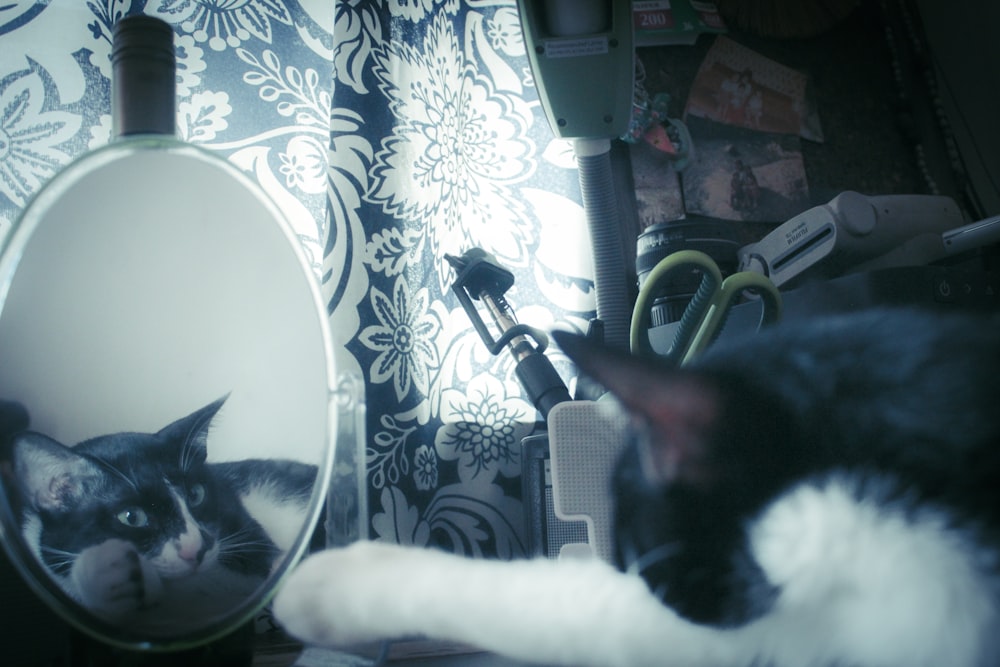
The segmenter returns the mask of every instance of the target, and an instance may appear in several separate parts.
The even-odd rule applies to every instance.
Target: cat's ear
[[[721,394],[717,387],[701,375],[665,366],[660,360],[634,356],[597,343],[582,336],[556,331],[552,335],[560,347],[583,373],[606,388],[638,422],[644,471],[651,484],[666,484],[683,481],[695,484],[710,483],[712,474],[708,459],[711,440],[721,413]]]
[[[229,394],[171,423],[159,431],[157,435],[165,441],[179,445],[181,449],[181,461],[187,463],[203,463],[207,456],[207,444],[209,429],[212,421],[227,399]]]
[[[46,436],[32,432],[24,432],[15,436],[11,444],[14,474],[25,502],[36,510],[58,512],[73,508],[94,492],[97,485],[103,477],[103,472],[92,460],[75,452],[70,448]]]

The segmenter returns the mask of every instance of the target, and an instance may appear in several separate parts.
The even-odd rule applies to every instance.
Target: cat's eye
[[[145,510],[140,507],[129,507],[119,512],[116,516],[117,520],[124,525],[133,528],[141,528],[149,526],[149,517]]]
[[[203,484],[194,484],[188,489],[187,496],[187,501],[190,507],[196,507],[202,504],[206,497],[206,490]]]

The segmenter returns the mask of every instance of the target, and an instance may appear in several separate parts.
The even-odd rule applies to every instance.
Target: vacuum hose
[[[622,241],[622,227],[610,159],[610,139],[579,139],[574,142],[583,204],[586,213],[593,253],[597,317],[603,322],[606,344],[626,351],[629,345],[629,331],[632,313],[627,269]]]

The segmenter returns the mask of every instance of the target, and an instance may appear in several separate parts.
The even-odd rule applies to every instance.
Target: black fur
[[[954,522],[993,548],[1000,548],[1000,330],[996,319],[906,311],[873,311],[777,328],[764,337],[750,336],[733,344],[717,345],[685,369],[668,368],[651,359],[640,360],[596,347],[582,338],[556,333],[556,340],[580,368],[618,396],[630,411],[642,417],[644,434],[624,457],[616,474],[616,530],[620,567],[641,567],[641,574],[667,604],[695,622],[719,625],[738,625],[766,613],[777,592],[765,581],[746,544],[745,527],[794,483],[848,474],[865,500],[916,509],[929,503],[946,509]],[[692,397],[710,419],[684,417],[683,401]],[[648,459],[673,462],[650,475]],[[675,416],[662,405],[679,401]],[[677,447],[676,428],[688,445]]]

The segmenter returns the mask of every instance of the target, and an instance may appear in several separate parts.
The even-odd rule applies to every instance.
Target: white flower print
[[[292,20],[283,0],[159,0],[147,6],[147,12],[171,23],[180,24],[183,31],[192,35],[196,41],[206,43],[212,50],[221,51],[228,47],[235,48],[252,37],[269,44],[272,42],[272,20],[292,26]]]
[[[487,31],[493,48],[509,56],[519,56],[524,55],[524,45],[518,12],[513,8],[498,8],[492,19],[487,22]]]
[[[377,489],[398,484],[402,475],[408,474],[409,464],[405,450],[408,438],[417,430],[417,426],[398,421],[391,415],[383,414],[379,420],[382,429],[374,433],[371,445],[366,448],[366,463],[370,484]]]
[[[420,21],[428,15],[436,4],[440,4],[445,13],[453,14],[458,10],[459,0],[387,0],[386,4],[391,14],[395,16],[407,19],[415,23]]]
[[[438,473],[437,458],[434,450],[424,444],[418,448],[414,454],[414,479],[418,490],[426,491],[436,488],[438,484]]]
[[[520,389],[512,383],[505,382],[489,374],[482,374],[474,377],[464,392],[457,389],[444,390],[442,398],[442,420],[444,424],[437,433],[435,445],[438,455],[445,460],[457,460],[460,479],[468,483],[484,472],[488,482],[493,480],[498,472],[507,478],[520,474],[520,443],[523,437],[529,435],[534,426],[535,409],[520,397]]]
[[[177,81],[176,94],[178,98],[187,98],[201,83],[200,73],[206,70],[206,64],[203,58],[204,51],[195,42],[194,38],[189,35],[175,35],[176,67],[176,77]]]
[[[372,515],[371,526],[379,539],[400,544],[416,546],[427,546],[430,536],[430,527],[427,521],[421,518],[419,509],[409,504],[403,491],[397,487],[385,487],[380,494],[381,511]]]
[[[397,400],[402,401],[414,387],[421,396],[426,396],[430,382],[429,371],[438,367],[439,357],[433,341],[441,329],[441,323],[436,314],[429,310],[429,291],[424,286],[412,293],[404,277],[400,276],[396,280],[391,298],[373,286],[371,293],[371,301],[373,312],[380,324],[366,327],[358,337],[366,347],[379,353],[370,370],[371,383],[380,384],[392,380]]]
[[[334,33],[337,37],[334,56],[334,70],[338,83],[343,83],[358,93],[365,94],[369,92],[364,82],[364,76],[369,66],[368,58],[376,44],[380,44],[383,38],[381,23],[378,18],[376,8],[369,3],[356,0],[342,0],[335,3],[336,10]]]
[[[290,189],[297,189],[310,194],[321,194],[326,192],[327,182],[327,157],[326,150],[322,143],[312,136],[299,135],[289,141],[284,152],[279,153],[280,164],[279,171],[285,178],[285,185]]]
[[[531,122],[531,111],[521,98],[496,91],[490,79],[478,73],[474,62],[467,61],[456,39],[450,20],[437,16],[421,49],[393,41],[374,54],[374,72],[397,120],[392,136],[384,139],[373,169],[373,184],[368,200],[380,204],[385,212],[429,230],[433,255],[440,262],[445,253],[459,254],[472,244],[482,248],[508,266],[525,266],[533,230],[523,203],[512,194],[511,186],[529,178],[534,171],[534,145],[525,133]]]
[[[366,245],[365,262],[376,272],[383,272],[388,278],[402,272],[408,264],[415,264],[419,262],[424,238],[420,230],[409,228],[402,229],[393,227],[381,233],[374,233]]]
[[[237,49],[237,56],[253,68],[243,75],[243,82],[258,87],[258,93],[261,99],[274,105],[280,115],[294,119],[297,124],[330,130],[331,122],[330,114],[331,104],[331,96],[326,88],[327,84],[315,69],[309,68],[303,70],[290,66],[282,67],[278,53],[266,49],[259,58],[245,49]]]
[[[211,142],[222,132],[228,128],[227,118],[232,112],[228,94],[224,92],[206,92],[193,94],[190,101],[181,102],[178,106],[178,125],[177,129],[179,136],[188,141],[198,143]]]
[[[35,71],[24,71],[0,80],[0,192],[18,206],[23,206],[31,194],[56,173],[59,168],[70,161],[71,156],[58,146],[74,137],[81,125],[81,117],[63,110],[45,110],[46,89],[41,76]]]

